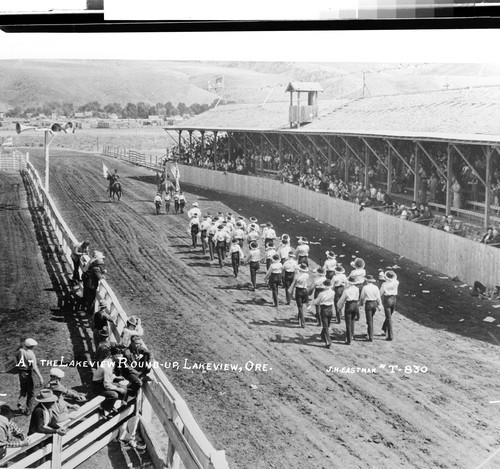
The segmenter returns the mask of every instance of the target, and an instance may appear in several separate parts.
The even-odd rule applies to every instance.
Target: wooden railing
[[[160,366],[151,368],[150,376],[152,381],[145,383],[137,400],[122,408],[118,415],[94,428],[99,418],[98,414],[90,418],[91,413],[98,409],[102,398],[96,398],[80,409],[78,420],[71,423],[69,433],[63,436],[37,436],[30,449],[45,441],[41,448],[26,456],[26,461],[15,459],[27,449],[8,450],[7,461],[15,461],[15,467],[28,467],[27,461],[33,463],[47,457],[49,461],[43,463],[41,467],[61,468],[73,467],[91,456],[116,436],[118,425],[122,425],[134,413],[139,417],[141,430],[155,467],[183,467],[187,469],[228,469],[224,451],[215,450],[195,421],[185,402],[165,375]],[[43,207],[59,243],[56,247],[72,266],[71,253],[77,241],[57,209],[51,197],[44,190],[41,179],[32,165],[28,162],[27,171],[34,193]],[[114,340],[119,343],[121,333],[127,322],[128,317],[110,286],[105,280],[101,280],[98,289],[98,299],[104,299],[114,320],[111,327]],[[153,421],[156,417],[165,433],[161,435]],[[160,448],[166,444],[169,449],[164,455]],[[89,435],[83,435],[89,429]],[[73,431],[74,426],[80,430]],[[66,451],[66,445],[71,448]],[[75,465],[70,461],[77,461]]]

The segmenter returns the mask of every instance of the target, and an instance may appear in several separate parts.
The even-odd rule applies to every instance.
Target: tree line
[[[121,104],[116,102],[102,105],[97,101],[93,101],[76,107],[72,103],[51,101],[40,106],[23,108],[16,106],[5,113],[5,117],[16,118],[18,117],[23,118],[35,117],[42,114],[49,118],[54,113],[68,117],[74,117],[76,113],[92,112],[92,117],[105,117],[111,114],[116,114],[119,118],[126,119],[146,119],[153,114],[165,118],[180,115],[197,115],[207,111],[215,107],[218,103],[222,105],[235,103],[235,101],[220,101],[216,99],[210,104],[204,104],[194,103],[189,106],[182,102],[175,105],[169,101],[165,103],[157,103],[153,105],[143,102]]]

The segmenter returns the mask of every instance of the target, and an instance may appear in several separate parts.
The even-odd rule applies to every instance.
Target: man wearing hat
[[[238,215],[238,219],[236,224],[240,223],[241,227],[241,228],[245,233],[247,229],[247,225],[245,221],[244,222],[244,217],[240,215],[239,217]]]
[[[308,241],[307,239],[303,237],[299,237],[298,240],[298,245],[296,249],[296,251],[297,261],[299,265],[303,263],[307,265],[308,267],[309,245]]]
[[[339,264],[337,264],[334,270],[334,275],[332,279],[333,288],[335,293],[335,302],[334,300],[336,315],[337,324],[341,324],[341,308],[339,309],[337,305],[338,302],[343,293],[344,289],[347,284],[347,278],[345,274],[345,269]]]
[[[321,266],[313,271],[318,275],[314,280],[312,285],[308,292],[308,296],[309,295],[314,292],[313,297],[315,300],[321,292],[325,289],[324,282],[326,279],[325,273],[325,269]],[[315,316],[317,320],[317,324],[319,327],[322,323],[321,322],[320,310],[321,311],[320,305],[313,302],[315,304],[315,308],[316,312]]]
[[[174,208],[175,214],[178,214],[180,208],[179,203],[179,192],[177,191],[176,190],[173,196],[174,204]]]
[[[324,341],[327,348],[330,348],[331,344],[330,331],[330,326],[333,315],[333,308],[335,297],[335,293],[332,288],[332,284],[331,280],[325,278],[323,282],[323,289],[314,300],[313,302],[320,310],[320,319],[322,327],[322,331],[321,336]]]
[[[160,212],[162,203],[161,195],[160,192],[157,192],[154,198],[154,202],[157,216]]]
[[[143,329],[141,325],[141,321],[139,317],[133,315],[127,319],[126,327],[122,330],[121,339],[121,343],[124,347],[128,347],[130,344],[130,340],[131,336],[136,335],[142,337],[144,333]]]
[[[0,461],[6,454],[7,448],[14,448],[26,446],[30,444],[29,440],[19,428],[12,420],[13,416],[13,412],[9,405],[3,404],[0,407]]]
[[[76,412],[79,408],[79,406],[75,404],[69,404],[64,400],[64,395],[66,388],[60,384],[58,380],[53,380],[48,383],[48,387],[54,394],[57,398],[57,400],[51,408],[50,411],[55,423],[59,424],[60,423],[67,420],[72,420],[76,417]]]
[[[83,402],[87,401],[85,395],[67,387],[62,384],[61,382],[65,375],[64,370],[55,367],[50,369],[49,376],[49,382],[58,382],[63,389],[64,387],[63,395],[65,399],[70,399],[79,402]]]
[[[365,268],[365,261],[360,258],[355,258],[355,260],[351,262],[351,266],[355,270],[352,270],[349,276],[355,279],[355,284],[359,290],[360,294],[365,282],[366,271]],[[358,321],[359,319],[359,308],[355,320]]]
[[[335,273],[336,259],[336,255],[331,251],[326,251],[325,255],[326,253],[327,258],[325,262],[323,267],[325,270],[325,274],[327,279],[331,280],[333,277]]]
[[[356,284],[356,277],[349,276],[347,280],[347,285],[338,301],[337,306],[340,310],[345,306],[346,337],[346,344],[350,345],[354,336],[355,317],[359,314],[358,306],[360,291]]]
[[[277,252],[272,242],[270,242],[266,245],[265,249],[265,253],[266,271],[270,268],[269,267],[273,261],[273,257],[277,254]]]
[[[250,217],[249,219],[250,223],[247,227],[247,233],[250,232],[250,231],[252,228],[260,234],[260,227],[258,224],[258,220],[254,217]]]
[[[212,224],[211,219],[210,219],[208,214],[207,214],[203,216],[200,227],[200,236],[202,248],[202,252],[205,256],[208,245],[207,236],[208,238],[208,230],[211,228]],[[213,259],[213,254],[212,257]]]
[[[215,250],[215,246],[214,237],[217,232],[218,228],[218,226],[214,218],[214,220],[211,225],[208,229],[207,232],[208,245],[210,257],[211,260],[215,259],[214,258]]]
[[[104,267],[104,257],[103,252],[95,251],[93,260],[91,260],[87,270],[87,275],[83,285],[84,289],[83,294],[83,298],[88,314],[92,316],[94,311],[94,303],[96,298],[99,281],[105,278],[106,269]]]
[[[384,275],[385,280],[380,289],[380,293],[385,315],[385,320],[382,327],[383,332],[387,335],[386,340],[391,341],[393,340],[393,334],[392,315],[396,305],[396,301],[398,293],[399,281],[397,280],[397,276],[393,270],[387,270]]]
[[[219,265],[222,268],[224,264],[225,255],[226,249],[226,245],[230,242],[230,237],[228,233],[224,228],[223,224],[219,224],[213,239],[215,245],[215,249],[217,253]]]
[[[382,304],[379,288],[375,285],[376,281],[372,275],[366,275],[365,279],[366,283],[363,287],[360,294],[360,304],[364,305],[367,325],[367,333],[368,341],[373,342],[373,317],[378,308],[381,308]]]
[[[80,262],[83,255],[88,255],[89,251],[89,247],[90,243],[87,241],[83,241],[83,242],[76,244],[75,248],[72,250],[71,257],[74,266],[73,270],[72,281],[75,282],[80,282],[80,275],[79,271],[80,267]]]
[[[50,410],[58,399],[50,389],[41,389],[39,393],[35,398],[37,404],[32,413],[28,432],[28,436],[35,433],[54,434],[56,433],[62,435],[66,434],[66,430],[64,428],[60,428],[54,420]]]
[[[252,241],[249,246],[250,250],[244,262],[249,262],[250,275],[252,287],[252,291],[255,291],[256,287],[256,280],[257,272],[260,268],[261,255],[257,241]]]
[[[282,263],[284,263],[288,258],[288,254],[290,253],[291,249],[290,243],[290,239],[289,235],[285,234],[281,235],[281,240],[280,244],[276,250],[280,257]]]
[[[269,286],[272,292],[273,302],[275,307],[278,308],[278,292],[279,286],[281,282],[281,277],[282,269],[283,265],[281,263],[280,256],[275,252],[272,258],[266,274],[263,281],[269,281]]]
[[[283,288],[285,289],[286,299],[286,304],[289,305],[291,300],[291,294],[289,291],[289,289],[292,284],[294,280],[295,274],[298,269],[298,264],[296,260],[295,254],[293,252],[289,252],[287,260],[283,264],[282,268]]]
[[[304,263],[300,264],[291,286],[289,288],[289,293],[292,294],[295,288],[295,299],[297,304],[298,312],[298,319],[300,327],[303,328],[305,327],[304,309],[304,304],[307,305],[309,304],[308,288],[309,276],[309,270],[307,264]]]
[[[231,236],[232,240],[236,240],[240,247],[243,248],[243,244],[245,236],[245,232],[243,229],[241,221],[237,221],[236,224],[235,230],[233,231]]]
[[[269,244],[274,244],[274,240],[277,238],[276,233],[273,227],[272,223],[268,222],[264,228],[262,232],[262,239],[266,247]]]
[[[243,259],[244,255],[241,247],[239,243],[237,238],[233,238],[231,244],[229,251],[229,255],[231,256],[231,261],[235,278],[237,278],[240,264]]]
[[[170,210],[172,195],[170,191],[166,191],[165,194],[164,198],[165,206],[165,210],[167,215],[169,214]]]
[[[98,339],[99,341],[96,347],[95,359],[99,362],[103,361],[109,354],[111,349],[111,344],[109,331],[105,329],[98,331]]]
[[[33,348],[39,344],[33,338],[27,338],[24,342],[23,346],[19,349],[16,355],[16,365],[19,373],[20,391],[17,405],[18,409],[22,409],[21,399],[26,397],[26,405],[23,412],[27,415],[31,414],[32,406],[32,401],[34,394],[33,372],[37,375],[41,385],[43,385],[44,381],[37,365],[37,360]]]
[[[179,203],[180,213],[183,214],[184,212],[184,208],[186,203],[186,199],[184,193],[181,191],[180,190],[178,199]]]
[[[189,210],[188,210],[187,214],[190,219],[195,215],[197,215],[198,218],[201,219],[201,210],[200,210],[197,202],[193,202],[192,204],[192,208]]]
[[[109,322],[114,322],[113,318],[107,311],[107,302],[102,298],[99,302],[99,307],[98,311],[94,313],[93,318],[93,335],[95,347],[97,348],[100,340],[99,331],[104,330],[109,331]]]
[[[249,245],[253,242],[257,243],[259,239],[260,235],[259,236],[259,231],[257,230],[255,225],[251,224],[248,229],[247,238],[246,236],[247,240],[248,245]]]
[[[191,233],[192,245],[193,249],[197,249],[197,237],[200,230],[200,220],[197,213],[193,213],[190,219],[189,226],[190,235]]]

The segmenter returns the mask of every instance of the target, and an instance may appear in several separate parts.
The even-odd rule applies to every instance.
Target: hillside
[[[240,103],[286,102],[289,98],[284,91],[289,81],[295,80],[320,82],[324,90],[321,99],[332,99],[344,96],[355,98],[363,93],[363,83],[365,95],[372,96],[434,90],[457,87],[500,84],[500,67],[496,64],[415,64],[273,62],[213,62],[191,61],[127,61],[105,60],[0,60],[0,86],[3,93],[0,99],[0,110],[6,110],[11,107],[36,107],[51,101],[72,103],[76,107],[91,101],[97,101],[102,104],[117,102],[121,104],[143,102],[150,104],[171,102],[175,105],[182,101],[189,106],[194,103],[209,104],[220,97]],[[208,90],[208,83],[218,76],[224,77],[224,89]]]

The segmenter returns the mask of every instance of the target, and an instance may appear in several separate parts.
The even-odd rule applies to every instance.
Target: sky
[[[46,33],[34,34],[11,34],[0,32],[0,59],[107,59],[184,60],[303,61],[346,62],[380,62],[491,63],[500,61],[500,55],[492,53],[492,46],[499,43],[500,30],[472,30],[332,31],[233,32],[143,33],[57,34]]]

